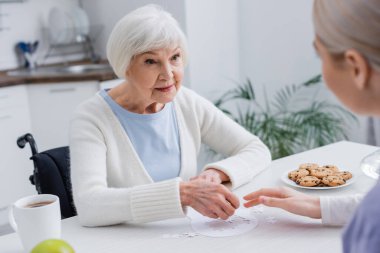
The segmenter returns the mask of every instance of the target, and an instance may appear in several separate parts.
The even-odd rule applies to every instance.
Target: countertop
[[[3,87],[18,85],[22,84],[45,83],[75,82],[76,81],[86,81],[90,80],[103,81],[109,80],[117,78],[112,70],[102,70],[100,71],[96,71],[80,73],[65,73],[59,74],[57,73],[53,75],[46,75],[40,74],[42,75],[20,76],[8,76],[5,71],[0,71],[0,88]],[[69,65],[82,64],[91,64],[91,62],[83,61],[78,62],[70,62]],[[106,63],[105,61],[100,63]]]

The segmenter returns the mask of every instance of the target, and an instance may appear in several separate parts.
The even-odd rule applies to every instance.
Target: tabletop
[[[77,217],[70,218],[62,221],[62,238],[70,243],[78,253],[86,252],[97,253],[126,252],[166,252],[255,252],[260,253],[285,252],[300,253],[341,252],[341,239],[342,227],[331,227],[322,225],[320,220],[303,217],[288,213],[282,210],[268,207],[262,207],[260,212],[255,215],[258,221],[258,226],[249,232],[238,236],[217,238],[202,236],[182,236],[193,232],[188,218],[175,219],[136,225],[126,224],[104,227],[91,228],[81,227],[78,223]],[[366,176],[360,171],[359,164],[361,159],[366,155],[376,150],[378,147],[343,141],[297,154],[273,161],[267,169],[257,176],[249,183],[234,191],[240,197],[250,192],[264,187],[279,186],[285,185],[280,178],[284,172],[297,168],[300,163],[313,162],[321,164],[333,164],[344,170],[352,171],[356,178],[355,182],[344,188],[325,190],[296,189],[314,195],[347,195],[355,193],[365,193],[374,185],[375,180]],[[0,253],[22,253],[22,246],[15,233],[0,237]]]

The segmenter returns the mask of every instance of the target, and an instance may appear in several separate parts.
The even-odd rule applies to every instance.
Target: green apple
[[[74,249],[69,245],[66,241],[58,239],[49,239],[43,241],[38,244],[32,249],[31,253],[75,253]]]

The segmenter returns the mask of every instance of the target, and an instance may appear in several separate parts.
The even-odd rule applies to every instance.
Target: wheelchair
[[[50,149],[42,152],[38,152],[37,146],[33,136],[29,133],[20,136],[17,140],[17,144],[19,148],[24,148],[27,142],[29,144],[31,149],[32,155],[30,158],[33,162],[34,168],[33,173],[29,178],[31,184],[35,185],[38,194],[53,194],[58,196],[60,200],[61,215],[62,219],[68,218],[77,215],[73,200],[70,173],[70,162],[69,147],[67,146]]]

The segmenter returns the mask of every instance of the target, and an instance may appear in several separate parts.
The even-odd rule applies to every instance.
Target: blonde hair
[[[380,0],[314,0],[313,18],[316,35],[332,55],[340,55],[349,49],[354,49],[361,53],[368,61],[373,68],[380,70]]]
[[[165,48],[170,48],[178,45],[182,51],[181,56],[185,64],[186,63],[187,57],[187,45],[185,36],[179,26],[177,21],[167,12],[157,5],[150,4],[139,8],[127,14],[115,25],[108,40],[107,47],[107,58],[115,73],[120,78],[126,78],[125,75],[130,63],[134,56],[148,51]]]

